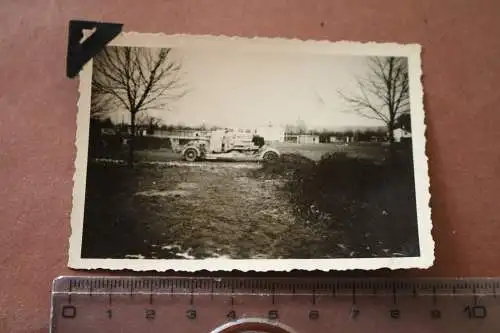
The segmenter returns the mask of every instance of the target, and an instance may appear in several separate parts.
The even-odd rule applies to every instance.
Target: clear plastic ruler
[[[60,277],[54,281],[52,293],[51,333],[120,332],[124,333],[141,332],[197,333],[204,332],[282,332],[312,333],[349,332],[455,332],[500,332],[500,302],[496,295],[496,290],[500,285],[500,279],[489,278],[475,279],[402,279],[398,280],[381,278],[359,279],[265,278],[194,278],[152,277]]]

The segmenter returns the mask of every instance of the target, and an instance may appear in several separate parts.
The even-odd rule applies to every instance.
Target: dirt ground
[[[243,164],[219,163],[172,166],[164,164],[141,165],[133,171],[124,166],[99,163],[89,166],[89,183],[87,195],[87,215],[85,221],[83,255],[87,257],[203,258],[212,257],[251,258],[264,258],[317,257],[314,253],[314,243],[318,241],[318,235],[304,223],[299,222],[285,194],[279,188],[281,184],[275,180],[259,180],[248,176],[258,164]],[[102,193],[115,188],[114,193]],[[102,178],[111,184],[102,184]]]

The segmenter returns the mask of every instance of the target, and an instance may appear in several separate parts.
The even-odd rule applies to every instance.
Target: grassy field
[[[383,159],[386,153],[387,147],[379,143],[357,143],[348,145],[333,143],[311,144],[276,143],[271,145],[276,148],[283,154],[299,154],[315,161],[319,161],[324,154],[339,152],[340,153],[345,153],[351,157],[355,157],[366,158],[374,160],[379,160]],[[149,149],[143,144],[135,151],[134,156],[136,161],[166,161],[183,160],[182,156],[171,149],[164,144],[163,145],[156,143],[154,149]],[[100,158],[106,158],[122,160],[126,160],[128,155],[128,151],[124,145],[119,149],[107,150],[103,150],[98,153],[93,155]]]
[[[165,258],[198,258],[219,257],[242,258],[322,258],[345,257],[405,256],[418,254],[411,164],[406,156],[398,165],[379,166],[385,160],[386,152],[383,146],[370,144],[348,146],[332,144],[302,145],[284,144],[278,147],[284,154],[278,163],[267,165],[248,163],[222,163],[206,162],[195,164],[139,163],[132,169],[120,164],[102,162],[90,162],[88,169],[83,247],[82,257],[91,258],[121,258],[128,257]],[[136,151],[136,159],[143,162],[179,160],[179,156],[166,149]]]

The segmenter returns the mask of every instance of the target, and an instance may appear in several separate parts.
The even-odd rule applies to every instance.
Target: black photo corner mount
[[[73,78],[77,76],[85,64],[106,47],[106,45],[122,32],[123,24],[115,23],[98,22],[77,20],[71,20],[69,23],[68,48],[67,53],[67,63],[66,70],[68,78]],[[86,39],[82,42],[81,41],[84,36],[83,31],[85,30],[94,30],[94,32]]]

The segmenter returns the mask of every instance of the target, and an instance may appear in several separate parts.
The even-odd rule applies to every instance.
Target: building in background
[[[285,142],[301,144],[319,144],[320,142],[320,137],[319,135],[311,134],[289,134],[287,133],[285,138]]]
[[[411,132],[410,132],[403,128],[396,128],[393,132],[394,141],[398,143],[399,143],[403,141],[410,140],[412,136],[411,137]]]

